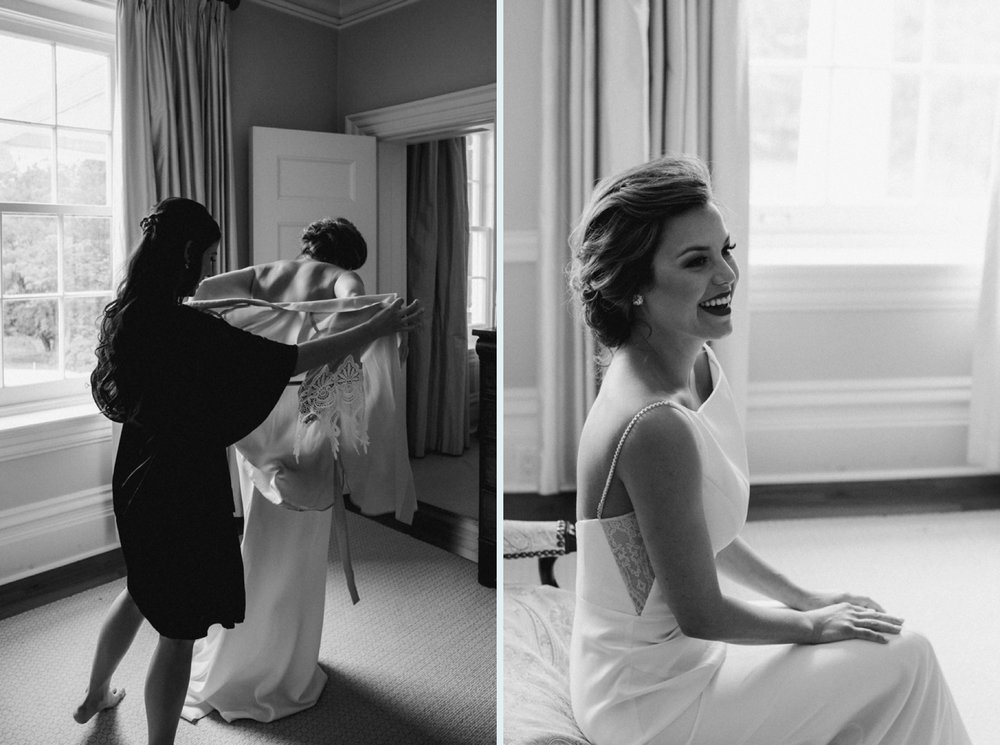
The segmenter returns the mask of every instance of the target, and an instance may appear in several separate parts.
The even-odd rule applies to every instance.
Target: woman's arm
[[[884,633],[898,633],[901,621],[877,611],[845,603],[804,612],[790,608],[765,607],[722,595],[702,505],[700,457],[690,423],[678,412],[665,407],[652,412],[637,423],[622,449],[618,470],[634,508],[653,569],[682,630],[687,636],[745,644],[788,643],[816,643],[856,638],[885,642]]]
[[[737,537],[732,543],[717,554],[716,561],[718,569],[735,581],[766,596],[792,608],[801,610],[805,609],[805,599],[808,593],[766,562],[741,538]]]
[[[717,554],[716,563],[719,569],[734,581],[797,610],[810,610],[838,603],[845,602],[884,612],[883,608],[871,598],[844,592],[818,592],[806,590],[793,582],[765,561],[741,538],[737,537],[732,543]]]
[[[251,267],[245,268],[206,278],[199,285],[194,296],[194,300],[202,300],[232,298],[249,298],[251,294],[253,271]]]
[[[349,297],[358,296],[366,294],[363,280],[354,271],[344,271],[337,278],[334,285],[334,293],[336,297]]]
[[[298,344],[298,358],[293,375],[318,367],[333,359],[337,359],[384,335],[400,332],[405,333],[417,327],[420,321],[423,309],[418,299],[405,306],[403,299],[397,299],[367,320],[350,329],[306,342]]]

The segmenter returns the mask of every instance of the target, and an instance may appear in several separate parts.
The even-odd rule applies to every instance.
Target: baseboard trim
[[[0,619],[7,618],[70,596],[125,576],[125,564],[121,549],[116,548],[90,557],[32,575],[0,586]]]
[[[420,501],[411,526],[401,522],[391,515],[364,516],[381,524],[442,549],[473,562],[478,562],[478,519],[457,514]],[[360,509],[348,499],[345,500],[348,510],[360,515]]]
[[[1000,509],[1000,474],[937,478],[782,484],[761,484],[751,486],[749,518],[755,520],[819,517],[874,516]]]
[[[752,484],[750,490],[749,520],[761,520],[904,514],[1000,509],[1000,474],[970,476],[866,481],[764,484]],[[553,495],[540,495],[536,493],[504,493],[504,519],[539,520],[575,519],[575,492],[565,492]]]

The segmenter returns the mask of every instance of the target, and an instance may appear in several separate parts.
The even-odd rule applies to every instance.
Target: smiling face
[[[644,303],[638,309],[636,330],[639,334],[648,333],[645,324],[652,328],[654,336],[662,335],[690,337],[702,341],[721,338],[732,332],[731,309],[732,294],[739,277],[738,267],[732,255],[733,246],[721,214],[714,205],[709,204],[672,217],[664,223],[652,264],[652,282],[643,289]]]

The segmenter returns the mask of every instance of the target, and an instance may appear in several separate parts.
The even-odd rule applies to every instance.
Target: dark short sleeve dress
[[[143,615],[162,636],[179,639],[201,639],[215,622],[229,628],[244,619],[245,601],[242,563],[225,448],[251,432],[270,412],[291,376],[297,359],[297,347],[278,343],[232,327],[220,318],[181,305],[152,313],[135,313],[126,319],[121,338],[125,352],[134,363],[134,381],[140,395],[137,413],[123,426],[113,476],[114,511],[127,569],[128,590]]]

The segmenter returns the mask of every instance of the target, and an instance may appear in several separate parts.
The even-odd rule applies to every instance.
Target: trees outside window
[[[112,50],[89,39],[76,46],[61,33],[58,39],[47,37],[44,27],[21,28],[0,19],[0,129],[0,374],[0,404],[77,393],[93,366],[99,317],[113,290],[111,210]]]

